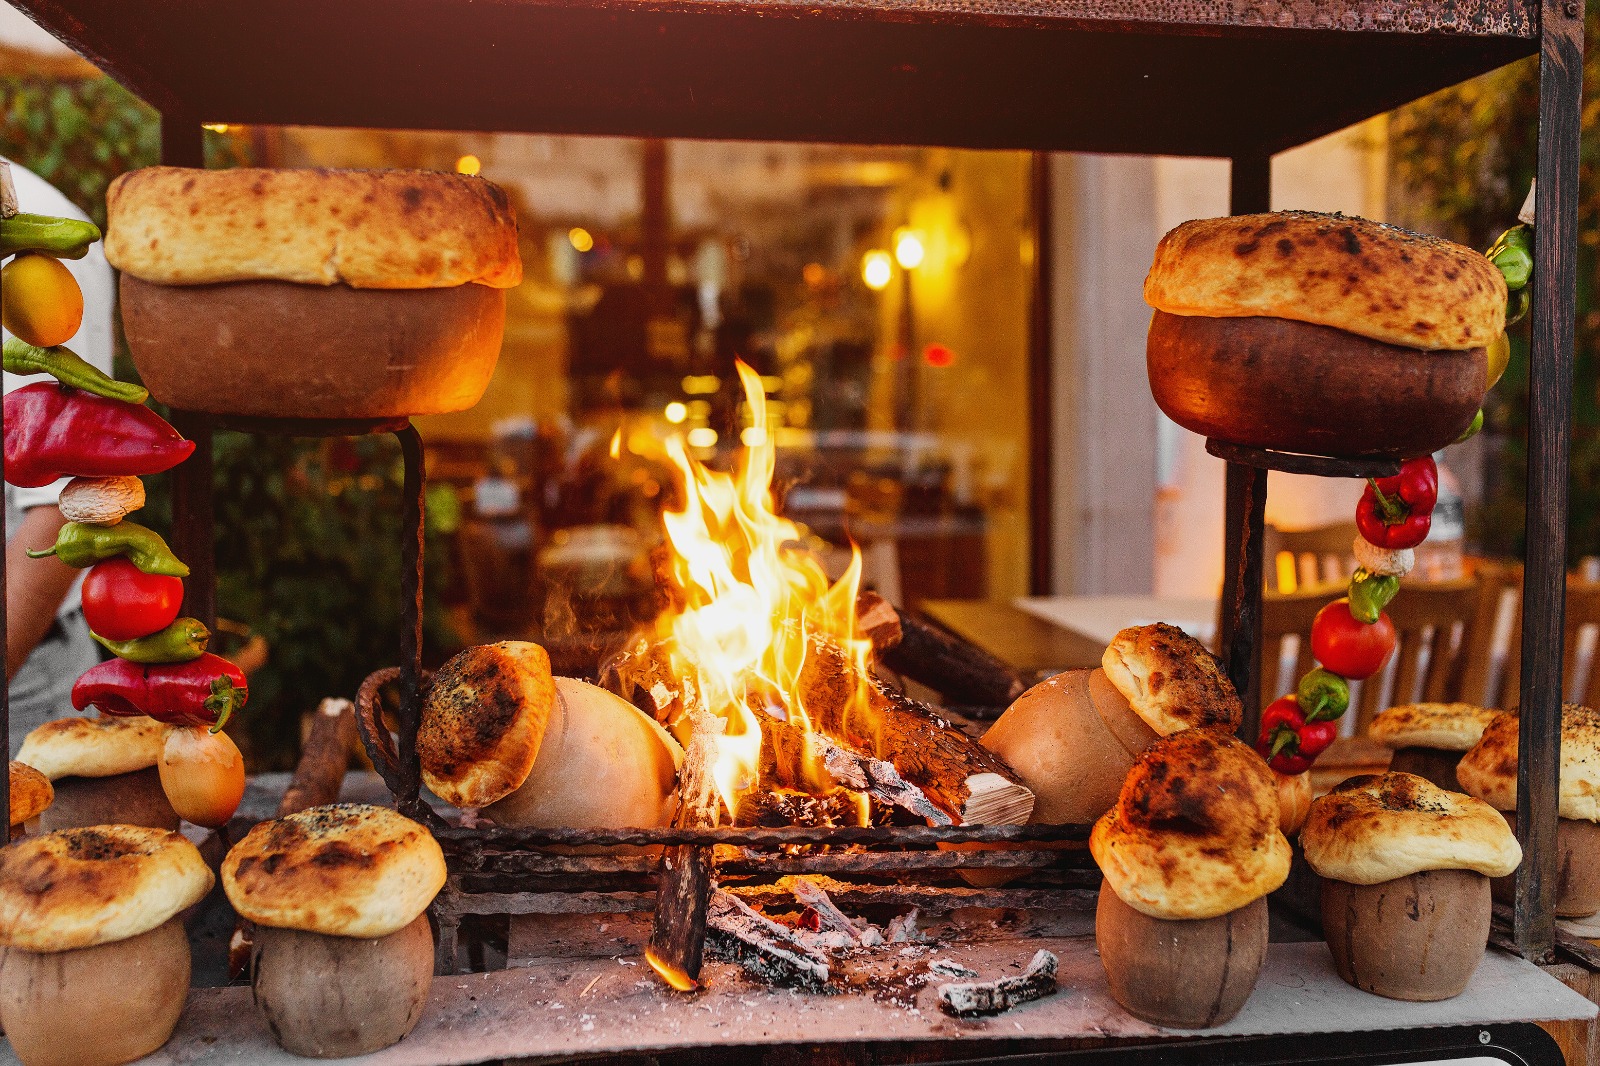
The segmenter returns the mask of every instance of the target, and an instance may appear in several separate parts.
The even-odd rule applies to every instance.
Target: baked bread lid
[[[257,824],[226,856],[221,867],[224,891],[241,917],[262,925],[347,937],[376,939],[404,928],[426,909],[446,880],[446,866],[440,847],[426,828],[390,809],[360,804],[335,804],[311,809]]]
[[[1501,272],[1480,253],[1452,242],[1355,217],[1298,211],[1192,220],[1167,233],[1160,241],[1143,292],[1148,305],[1175,315],[1228,318],[1270,316],[1332,327],[1389,344],[1425,350],[1462,350],[1486,347],[1504,331],[1507,289]]]
[[[1600,821],[1600,716],[1594,709],[1567,703],[1562,710],[1560,759],[1559,816],[1571,820]],[[1457,768],[1457,778],[1467,791],[1500,811],[1516,810],[1519,719],[1515,711],[1498,713],[1484,731],[1481,739],[1462,759]]]
[[[1450,751],[1465,752],[1477,744],[1487,726],[1499,712],[1494,709],[1459,703],[1419,703],[1391,707],[1379,713],[1369,725],[1369,736],[1391,748],[1422,747]]]
[[[196,169],[156,166],[122,174],[109,186],[105,254],[113,266],[146,281],[174,286],[267,279],[322,286],[340,283],[359,289],[447,288],[474,282],[497,288],[511,288],[522,280],[515,217],[503,190],[482,178],[428,171],[384,170]]]
[[[29,732],[19,750],[17,759],[35,768],[52,781],[65,777],[103,777],[139,771],[154,766],[159,761],[165,737],[163,724],[145,716],[125,717],[102,716],[97,718],[71,717],[45,723]]]
[[[1319,876],[1358,885],[1372,885],[1429,870],[1471,870],[1490,877],[1502,877],[1514,871],[1521,860],[1521,848],[1504,818],[1488,804],[1473,797],[1447,791],[1416,775],[1392,772],[1352,777],[1315,801],[1299,836],[1307,861]]]
[[[1242,716],[1242,702],[1219,662],[1199,641],[1166,622],[1120,630],[1103,655],[1102,664],[1107,676],[1136,713],[1158,734],[1167,735],[1188,728],[1211,728],[1233,733],[1238,727]]]
[[[12,827],[19,826],[36,817],[53,802],[53,788],[48,778],[36,768],[17,760],[11,760],[9,768],[9,822]]]
[[[496,644],[467,648],[441,667],[424,699],[418,742],[424,784],[438,796],[456,807],[483,807],[508,795],[522,785],[530,773],[558,698],[547,652],[536,643],[505,640]]]
[[[1108,884],[1122,901],[1144,914],[1161,919],[1204,919],[1230,913],[1277,889],[1288,877],[1292,849],[1280,830],[1276,782],[1261,756],[1229,734],[1207,729],[1189,729],[1158,739],[1138,758],[1124,782],[1117,804],[1093,825],[1089,848]]]
[[[39,953],[57,952],[121,941],[152,930],[202,899],[215,882],[196,846],[176,832],[145,827],[110,825],[62,830],[29,838],[0,851],[0,945]]]

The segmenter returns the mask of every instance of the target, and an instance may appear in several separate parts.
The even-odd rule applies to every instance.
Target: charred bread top
[[[1102,665],[1108,678],[1143,721],[1159,734],[1165,735],[1189,728],[1211,728],[1229,732],[1237,730],[1242,717],[1242,702],[1218,660],[1196,640],[1177,627],[1162,623],[1127,628],[1119,632],[1103,654]]]
[[[1504,818],[1488,804],[1473,797],[1447,791],[1414,774],[1390,773],[1352,777],[1313,802],[1300,838],[1308,863],[1319,876],[1358,885],[1372,885],[1429,870],[1471,870],[1494,878],[1510,874],[1521,861],[1521,849]]]
[[[482,807],[499,800],[521,786],[531,770],[558,699],[547,652],[537,644],[518,640],[467,648],[443,664],[425,697],[418,741],[424,783],[439,797],[457,807]]]
[[[138,771],[156,765],[160,758],[165,738],[165,726],[146,716],[124,717],[105,716],[96,718],[72,717],[47,722],[31,731],[25,738],[18,752],[18,760],[35,768],[52,781],[65,777],[103,777]]]
[[[503,190],[483,178],[427,171],[236,168],[216,171],[158,166],[122,174],[109,186],[105,254],[113,266],[145,281],[178,286],[263,279],[324,286],[341,283],[359,289],[448,288],[470,283],[510,289],[522,280],[515,217]]]
[[[53,802],[53,787],[47,777],[37,769],[18,760],[11,760],[9,770],[9,819],[11,827],[21,825],[38,815]]]
[[[205,897],[215,880],[195,845],[176,832],[145,827],[110,825],[68,829],[32,837],[0,850],[0,945],[36,952],[56,952],[120,941],[148,932]]]
[[[1277,889],[1288,877],[1292,849],[1280,829],[1276,782],[1261,756],[1233,736],[1209,729],[1188,729],[1156,740],[1137,760],[1125,780],[1116,805],[1093,825],[1089,847],[1109,886],[1123,902],[1142,913],[1161,919],[1204,919],[1230,913]]]
[[[226,856],[221,867],[224,890],[239,916],[259,924],[345,937],[376,938],[404,929],[426,909],[446,880],[446,868],[441,848],[426,828],[390,809],[360,804],[335,804],[311,809],[257,824]]]
[[[1600,712],[1577,704],[1565,704],[1562,710],[1560,761],[1559,816],[1571,820],[1600,821]],[[1516,712],[1502,712],[1486,727],[1480,740],[1462,759],[1457,768],[1457,779],[1468,792],[1501,811],[1516,810],[1519,718]]]
[[[1369,726],[1369,736],[1391,748],[1422,747],[1451,751],[1465,752],[1477,744],[1487,726],[1500,712],[1468,703],[1425,703],[1393,706],[1379,713]]]
[[[1393,345],[1426,350],[1465,350],[1485,347],[1503,332],[1507,289],[1501,273],[1484,255],[1456,243],[1355,217],[1299,210],[1188,221],[1166,234],[1159,243],[1143,292],[1148,305],[1175,315],[1226,318],[1268,316],[1332,327]]]

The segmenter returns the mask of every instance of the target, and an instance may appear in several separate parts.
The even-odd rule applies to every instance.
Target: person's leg
[[[100,650],[91,637],[79,611],[61,617],[36,647],[14,678],[10,687],[10,755],[14,758],[26,734],[46,722],[76,714],[71,705],[71,689],[78,676],[101,660]]]

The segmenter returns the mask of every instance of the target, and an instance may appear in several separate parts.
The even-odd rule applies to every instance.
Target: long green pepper
[[[41,349],[15,337],[7,337],[3,346],[3,364],[5,372],[22,375],[50,374],[62,384],[103,397],[142,405],[148,398],[148,390],[134,383],[118,381],[108,376],[64,345]]]
[[[63,526],[54,545],[50,549],[26,552],[32,558],[40,558],[53,555],[68,566],[81,569],[116,556],[125,556],[143,573],[184,578],[190,574],[189,568],[175,556],[160,535],[138,523],[125,520],[112,527],[73,522]]]
[[[95,640],[119,658],[138,664],[161,664],[187,662],[199,658],[207,650],[210,634],[206,626],[197,619],[185,617],[176,620],[160,631],[143,637],[120,641],[109,640],[95,633],[91,633]]]
[[[12,217],[0,219],[0,258],[22,253],[31,252],[59,259],[80,259],[86,254],[89,246],[100,239],[101,233],[96,225],[78,220],[26,213],[20,213]]]

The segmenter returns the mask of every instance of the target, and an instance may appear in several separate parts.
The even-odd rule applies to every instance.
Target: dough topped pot
[[[54,791],[48,778],[35,768],[18,760],[11,760],[9,768],[8,791],[10,828],[14,834],[29,821],[38,817],[42,811],[49,807],[53,799]]]
[[[1160,736],[1191,728],[1209,728],[1231,733],[1239,727],[1242,717],[1242,702],[1218,660],[1200,642],[1177,627],[1163,622],[1122,629],[1103,653],[1102,666],[1110,680],[1137,715]]]
[[[1424,702],[1387,708],[1375,716],[1367,731],[1372,738],[1395,750],[1413,747],[1431,748],[1445,751],[1466,752],[1478,743],[1487,727],[1500,712],[1473,704]]]
[[[386,419],[463,410],[481,398],[497,359],[504,325],[505,290],[522,281],[515,218],[504,190],[481,178],[427,171],[283,170],[244,168],[218,171],[153,166],[118,177],[108,191],[107,259],[122,272],[121,307],[131,354],[154,398],[178,408],[215,414],[323,419]]]
[[[18,759],[43,774],[53,786],[53,801],[39,813],[39,827],[46,831],[118,823],[176,830],[179,819],[160,783],[158,768],[167,727],[145,716],[108,717],[71,717],[47,722],[29,732],[19,750]]]
[[[1427,454],[1454,441],[1470,424],[1488,387],[1486,347],[1503,333],[1507,290],[1500,271],[1481,254],[1451,242],[1359,218],[1303,210],[1188,221],[1162,237],[1144,287],[1145,300],[1155,311],[1147,343],[1148,373],[1156,404],[1176,422],[1201,435],[1251,447],[1342,457],[1407,457]]]

